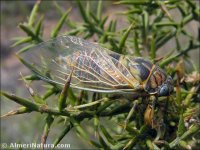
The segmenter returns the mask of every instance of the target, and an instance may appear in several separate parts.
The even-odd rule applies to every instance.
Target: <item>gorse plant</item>
[[[127,10],[118,13],[127,19],[128,26],[122,29],[117,29],[118,20],[113,19],[108,22],[109,16],[102,16],[103,1],[99,1],[95,12],[91,12],[91,1],[82,2],[78,0],[76,4],[78,6],[82,19],[82,23],[78,23],[70,20],[68,16],[71,12],[71,8],[65,11],[55,1],[54,3],[61,17],[51,32],[51,38],[57,37],[62,27],[66,25],[69,29],[64,35],[72,35],[88,39],[94,39],[103,46],[118,53],[133,56],[145,57],[156,63],[168,73],[174,79],[175,90],[170,97],[159,97],[154,110],[151,109],[149,103],[149,97],[141,97],[131,100],[123,95],[93,93],[85,91],[78,91],[70,88],[70,77],[63,88],[49,82],[44,82],[47,84],[45,93],[41,95],[35,92],[31,87],[31,83],[40,80],[36,74],[32,74],[27,76],[22,76],[23,81],[25,82],[34,101],[1,91],[1,95],[21,105],[21,107],[6,114],[2,117],[33,112],[45,113],[45,124],[41,138],[42,143],[45,144],[52,124],[56,124],[55,119],[63,123],[63,127],[58,135],[55,136],[54,147],[74,128],[76,133],[88,143],[90,148],[105,149],[190,149],[199,147],[200,137],[199,103],[200,95],[200,87],[199,85],[200,77],[198,68],[193,61],[190,55],[190,51],[197,50],[200,48],[199,35],[196,37],[187,30],[188,23],[195,22],[199,27],[200,10],[199,6],[192,0],[168,0],[164,1],[144,0],[122,0],[114,3],[116,5],[125,5]],[[38,14],[41,3],[38,1],[34,6],[27,22],[19,23],[19,28],[28,35],[24,37],[16,37],[13,46],[26,45],[18,53],[24,53],[34,46],[44,41],[43,38],[43,15],[38,19]],[[95,136],[91,139],[90,134],[82,126],[83,120],[86,125],[90,121]],[[174,41],[174,48],[165,51],[162,57],[158,54],[168,43]],[[57,107],[50,106],[48,103],[53,100],[52,95],[57,95]],[[28,64],[24,59],[19,57],[20,61],[33,71],[35,70],[34,65]],[[152,120],[151,115],[155,117],[154,126],[149,125],[148,120]],[[180,15],[180,19],[175,19],[173,14],[174,12]],[[191,65],[190,69],[184,68],[184,64]],[[99,118],[110,119],[107,125],[104,120]],[[181,40],[184,36],[186,42],[182,43]]]

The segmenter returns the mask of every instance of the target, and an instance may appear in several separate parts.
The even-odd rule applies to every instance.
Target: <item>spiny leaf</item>
[[[98,1],[97,10],[97,16],[96,14],[97,18],[98,19],[100,20],[101,19],[102,11],[102,0],[100,0]]]
[[[145,11],[144,10],[142,15],[143,27],[143,35],[144,45],[147,46],[147,39],[149,28],[149,17],[147,12]]]
[[[119,45],[119,50],[118,48],[119,53],[122,53],[122,48],[124,47],[126,40],[127,39],[129,34],[133,27],[134,23],[133,22],[125,32],[120,40]]]
[[[178,23],[174,22],[157,22],[159,23],[155,23],[154,26],[159,27],[163,27],[167,26],[178,27],[180,25]]]
[[[98,134],[99,138],[99,141],[101,145],[104,149],[111,149],[109,147],[102,136],[100,135],[102,134]]]
[[[100,122],[99,118],[95,115],[94,119],[93,123],[94,121],[94,126],[95,134],[94,134],[96,138],[99,125],[99,121]]]
[[[175,29],[170,31],[168,33],[160,39],[158,40],[156,40],[156,49],[160,48],[162,46],[174,36],[176,35],[176,30]]]
[[[82,137],[87,141],[90,141],[90,139],[86,132],[84,131],[82,127],[81,127],[79,122],[73,118],[71,118],[72,123],[76,130],[78,134]]]
[[[102,29],[103,28],[105,23],[108,19],[108,16],[106,16],[100,21],[99,25]]]
[[[131,0],[122,0],[124,1],[120,0],[122,1],[115,2],[115,4],[126,4],[139,5],[144,5],[151,4],[151,0],[133,0],[135,1]]]
[[[14,96],[16,95],[6,93],[1,91],[1,95],[2,95],[13,101],[26,107],[30,109],[31,110],[39,110],[40,105],[32,103],[32,102],[26,99],[24,99],[20,97]]]
[[[31,12],[28,22],[28,24],[30,27],[33,26],[33,25],[35,21],[36,15],[38,11],[39,7],[40,1],[38,0],[34,6]]]
[[[127,125],[125,129],[126,130],[131,134],[134,136],[137,136],[139,134],[139,130],[138,130],[134,128],[129,125]]]
[[[41,140],[42,148],[42,150],[44,150],[45,144],[46,144],[46,140],[50,131],[51,124],[53,123],[54,119],[51,115],[48,114],[47,118],[46,116],[46,121],[43,132]]]
[[[175,139],[169,144],[170,148],[172,148],[179,144],[180,141],[183,140],[188,137],[198,133],[200,129],[200,126],[196,124],[192,125],[189,129],[188,131],[187,129],[186,133],[185,131],[182,136],[178,137]]]
[[[72,71],[66,80],[66,82],[62,91],[59,97],[58,102],[58,107],[61,112],[63,108],[64,109],[66,106],[66,102],[68,90],[70,85],[71,79],[73,72],[73,68]]]
[[[190,43],[187,47],[179,52],[179,53],[169,57],[162,61],[160,64],[161,67],[168,64],[179,57],[183,55],[187,54],[187,52],[193,49],[196,49],[200,47],[200,44],[194,45],[192,44],[194,43]]]
[[[92,18],[93,18],[94,22],[98,24],[99,22],[98,18],[91,12],[89,13]]]
[[[11,47],[13,47],[23,44],[27,43],[32,41],[32,37],[28,37],[30,36],[26,37],[25,37],[15,42]]]
[[[135,55],[137,56],[141,56],[139,45],[138,39],[139,37],[138,38],[138,34],[135,30],[134,44],[135,48]]]
[[[54,145],[53,149],[57,148],[56,147],[59,143],[72,128],[74,126],[70,123],[71,124],[68,124],[65,128],[55,140],[54,139],[53,145]]]
[[[76,29],[77,27],[76,23],[71,20],[67,18],[66,19],[65,21],[70,28]],[[62,17],[65,12],[58,4],[56,1],[53,1],[55,6],[59,12]]]
[[[114,20],[111,27],[110,31],[113,32],[117,31],[116,30],[117,20]]]
[[[90,17],[90,8],[91,10],[90,5],[90,1],[86,1],[85,11],[86,15],[86,16]]]
[[[130,140],[129,140],[127,144],[123,147],[123,150],[127,150],[125,149],[129,150],[132,149],[135,144],[137,140],[138,139],[134,138]]]
[[[114,140],[110,134],[103,125],[100,125],[100,128],[102,132],[107,140],[109,142],[113,145],[117,142],[115,141]]]
[[[108,101],[104,103],[104,104],[99,106],[97,109],[96,113],[99,114],[112,104],[113,104],[114,101],[108,100]]]
[[[41,16],[35,27],[35,31],[34,31],[36,36],[40,36],[42,24],[43,20],[43,16]]]
[[[21,49],[16,53],[19,54],[20,54],[25,52],[35,46],[35,44],[30,44],[26,46]]]
[[[56,94],[60,91],[56,88],[54,87],[50,89],[42,96],[42,99],[46,100],[47,98],[54,94]]]
[[[1,116],[0,118],[2,118],[15,115],[27,113],[30,113],[31,111],[29,108],[25,107],[23,107],[23,106],[15,110],[10,111],[7,113]]]
[[[38,76],[41,77],[45,76],[37,69],[31,64],[24,60],[19,54],[19,53],[16,55],[19,60],[33,72]]]
[[[35,35],[35,34],[30,27],[27,26],[27,24],[19,24],[19,26],[23,31],[27,33],[28,36],[32,37],[35,41],[40,42],[42,42],[42,39],[39,37]]]
[[[33,98],[35,102],[35,103],[42,104],[46,104],[44,100],[38,95],[40,94],[38,94],[34,91],[30,85],[25,79],[21,73],[20,72],[21,77],[25,84],[30,94]]]
[[[177,135],[180,137],[186,130],[186,128],[184,122],[183,114],[181,114],[179,120],[178,126]]]
[[[88,15],[87,17],[87,14],[84,9],[80,1],[81,0],[77,0],[77,3],[81,14],[83,19],[84,19],[85,22],[90,24],[90,20]]]
[[[74,106],[77,100],[77,98],[74,93],[72,89],[70,87],[68,90],[68,98],[71,105]]]
[[[63,15],[64,13],[64,11],[60,6],[57,1],[53,1],[53,3],[57,9],[60,14]]]
[[[57,36],[58,34],[58,33],[63,25],[67,17],[71,10],[71,8],[67,10],[65,14],[63,14],[63,15],[59,21],[58,22],[55,28],[52,30],[51,35],[52,38]]]
[[[150,55],[152,60],[154,60],[156,56],[156,52],[155,43],[155,35],[152,35],[151,42]]]

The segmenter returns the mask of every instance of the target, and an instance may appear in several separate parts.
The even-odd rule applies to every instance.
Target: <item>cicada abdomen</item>
[[[44,42],[33,48],[24,53],[20,54],[25,61],[33,65],[36,69],[33,70],[37,76],[44,80],[62,85],[64,85],[70,73],[72,72],[71,87],[86,90],[98,92],[105,92],[109,93],[116,92],[135,92],[144,91],[150,94],[156,94],[159,96],[169,95],[173,89],[172,81],[171,77],[166,75],[166,73],[157,66],[146,60],[142,58],[126,56],[113,52],[94,43],[86,41],[80,38],[69,36],[62,36],[47,42]],[[48,77],[46,74],[48,71]]]

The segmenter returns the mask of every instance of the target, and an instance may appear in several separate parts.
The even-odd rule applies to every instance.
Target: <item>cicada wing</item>
[[[61,36],[57,38],[46,42],[44,42],[21,54],[20,54],[23,59],[35,67],[37,71],[33,71],[42,79],[45,80],[62,85],[64,85],[68,76],[72,71],[71,87],[92,91],[103,92],[113,92],[132,91],[134,90],[130,83],[135,80],[133,77],[124,65],[119,61],[120,55],[101,47],[97,44],[83,40],[83,39],[71,36]]]
[[[64,36],[62,36],[48,41],[47,42],[43,42],[22,53],[19,54],[20,57],[35,68],[34,71],[34,73],[42,79],[47,81],[63,85],[63,81],[57,79],[56,80],[54,76],[56,72],[54,71],[60,69],[60,67],[59,66],[55,64],[55,60],[58,56],[63,55],[68,55],[74,52],[74,51],[73,47],[69,49],[66,45],[68,42],[69,44],[70,47],[70,43],[67,38],[64,38]]]

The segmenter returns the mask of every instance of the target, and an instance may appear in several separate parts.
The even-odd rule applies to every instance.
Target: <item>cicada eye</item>
[[[170,93],[169,89],[167,85],[163,85],[160,89],[159,94],[159,96],[169,96],[170,94]]]

